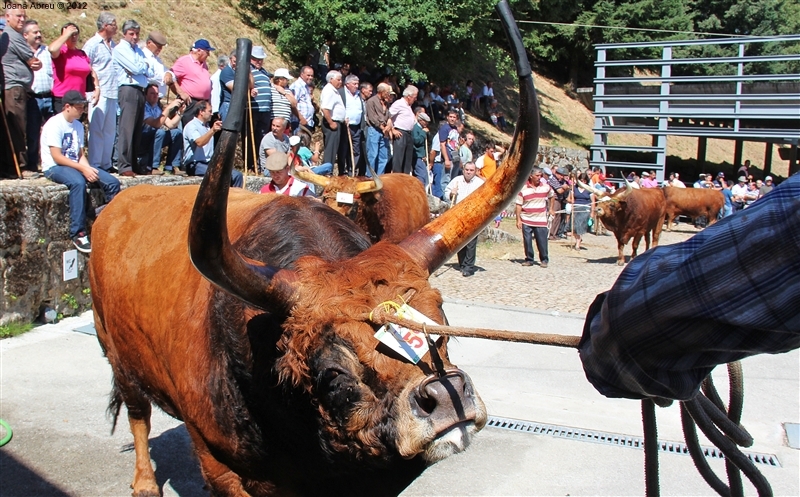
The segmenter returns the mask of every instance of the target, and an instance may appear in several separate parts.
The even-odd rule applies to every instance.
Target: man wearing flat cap
[[[42,128],[40,146],[42,169],[47,179],[67,186],[69,190],[70,236],[76,248],[83,253],[91,253],[91,245],[86,229],[86,220],[87,196],[86,191],[87,183],[98,183],[104,192],[106,202],[110,202],[120,190],[120,181],[103,169],[91,166],[83,153],[84,139],[84,129],[79,119],[86,110],[87,101],[81,93],[75,90],[69,90],[62,98],[63,110],[49,119]]]
[[[570,191],[570,187],[567,178],[569,173],[567,169],[563,167],[558,167],[553,172],[555,173],[547,180],[555,194],[551,199],[550,208],[550,212],[552,219],[548,238],[551,240],[556,240],[560,238],[566,238],[561,229],[563,220],[565,216],[563,212],[558,212],[565,208]]]
[[[428,159],[427,143],[429,130],[428,127],[431,120],[422,107],[415,108],[416,121],[411,132],[414,150],[414,164],[413,175],[422,182],[425,187],[428,183]]]
[[[145,56],[146,61],[153,71],[153,76],[148,79],[148,84],[154,84],[158,85],[158,90],[159,98],[163,98],[166,94],[167,88],[164,82],[164,76],[167,70],[159,55],[163,47],[167,45],[167,40],[164,34],[158,31],[151,31],[146,39],[145,46],[142,50]]]
[[[210,54],[215,48],[205,39],[198,39],[192,46],[189,53],[177,59],[170,70],[164,75],[164,83],[187,104],[182,119],[183,126],[187,125],[193,118],[197,106],[202,101],[210,101],[211,95],[211,78],[206,61]]]

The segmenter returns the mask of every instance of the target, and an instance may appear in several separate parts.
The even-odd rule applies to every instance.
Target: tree
[[[305,63],[309,55],[321,46],[324,41],[331,40],[335,45],[331,48],[340,58],[373,65],[380,68],[390,67],[396,72],[404,73],[415,80],[433,74],[443,77],[459,73],[457,69],[467,61],[474,42],[482,36],[478,23],[482,18],[494,16],[493,0],[474,0],[445,2],[434,0],[366,0],[358,2],[346,2],[339,0],[281,0],[265,3],[254,0],[241,0],[240,6],[250,22],[275,39],[277,48],[296,63]]]

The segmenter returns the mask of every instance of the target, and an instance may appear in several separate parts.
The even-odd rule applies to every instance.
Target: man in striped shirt
[[[516,203],[516,222],[517,228],[522,230],[525,254],[525,261],[520,265],[525,266],[532,266],[534,262],[534,256],[532,244],[532,235],[535,239],[540,261],[540,267],[547,268],[549,262],[548,251],[547,200],[555,194],[547,181],[542,179],[543,175],[542,169],[534,166],[526,184],[517,196]]]

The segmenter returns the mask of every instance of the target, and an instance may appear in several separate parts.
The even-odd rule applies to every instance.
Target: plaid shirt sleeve
[[[681,400],[691,399],[697,392],[700,384],[715,366],[760,353],[781,353],[800,347],[800,175],[795,175],[746,210],[725,218],[683,243],[654,248],[631,261],[608,292],[598,295],[588,312],[579,349],[587,379],[605,396],[637,399],[655,396]]]

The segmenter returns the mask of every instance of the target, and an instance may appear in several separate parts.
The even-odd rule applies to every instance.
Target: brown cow
[[[217,150],[200,187],[133,186],[116,197],[100,216],[93,229],[94,250],[89,265],[97,334],[113,370],[114,384],[110,409],[115,418],[124,402],[133,436],[136,461],[132,487],[134,496],[159,495],[148,447],[151,402],[184,422],[213,495],[311,494],[316,495],[377,495],[398,493],[429,464],[464,449],[487,421],[486,411],[468,376],[448,361],[446,339],[437,340],[438,362],[427,354],[414,366],[374,339],[377,326],[369,319],[372,308],[405,295],[410,305],[439,323],[444,321],[441,296],[426,279],[483,228],[522,187],[532,167],[538,143],[538,106],[529,63],[506,1],[497,6],[505,28],[511,32],[520,84],[521,109],[512,147],[503,167],[469,198],[396,245],[383,242],[373,245],[353,222],[324,205],[305,198],[253,194],[229,188],[236,141],[247,93],[236,90]],[[247,88],[247,67],[239,65],[234,88]],[[239,39],[238,60],[248,60],[250,41]],[[171,216],[152,216],[152,205],[165,209]]]
[[[680,215],[688,216],[693,218],[704,217],[708,220],[708,226],[714,224],[724,206],[724,196],[720,191],[702,188],[679,188],[668,186],[663,188],[665,201],[666,230],[671,231],[673,220]]]
[[[632,239],[632,250],[631,259],[636,257],[640,241],[644,237],[647,251],[650,247],[650,236],[652,231],[653,247],[658,246],[658,242],[663,225],[665,214],[665,208],[664,195],[661,189],[634,189],[629,184],[610,195],[582,183],[582,187],[591,191],[597,195],[599,200],[596,205],[596,212],[599,218],[606,227],[614,233],[618,243],[618,254],[617,265],[625,265],[624,246]]]
[[[293,175],[304,181],[324,187],[323,201],[333,209],[350,218],[367,233],[373,242],[384,241],[397,244],[423,226],[431,219],[427,196],[421,181],[409,175],[401,174],[373,175],[374,179],[364,177],[360,178],[344,176],[326,177],[306,171],[293,171]],[[341,199],[340,192],[353,198]]]

